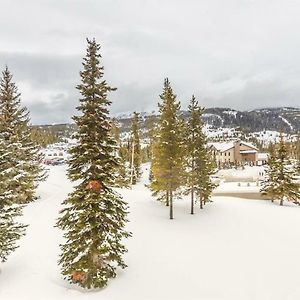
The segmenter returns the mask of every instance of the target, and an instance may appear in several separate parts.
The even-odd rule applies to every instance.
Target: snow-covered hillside
[[[10,257],[7,263],[1,265],[0,284],[0,300],[63,300],[67,299],[140,300],[212,299],[259,300],[300,300],[300,262],[299,258],[300,244],[300,207],[289,205],[281,207],[266,201],[257,201],[224,197],[217,197],[201,211],[197,209],[195,215],[189,215],[189,199],[175,201],[175,220],[168,220],[168,209],[153,199],[144,184],[148,178],[145,172],[143,181],[131,190],[121,190],[122,194],[130,206],[130,222],[128,226],[134,236],[126,242],[129,250],[125,260],[130,267],[119,272],[118,277],[110,281],[106,289],[95,291],[85,291],[62,280],[57,263],[59,251],[59,244],[62,240],[61,233],[54,225],[60,208],[60,204],[72,187],[65,175],[65,166],[50,167],[50,176],[39,188],[40,199],[25,209],[24,221],[31,225],[27,231],[27,236],[22,239],[20,248]]]

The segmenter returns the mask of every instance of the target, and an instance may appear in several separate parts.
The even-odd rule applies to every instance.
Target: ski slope
[[[283,300],[300,299],[300,207],[291,205],[281,207],[266,201],[258,201],[235,198],[217,197],[201,211],[197,207],[195,215],[189,215],[189,199],[175,201],[175,220],[168,220],[168,209],[151,197],[150,193],[144,185],[147,181],[147,172],[139,184],[131,190],[122,190],[121,192],[130,205],[130,211],[128,229],[132,231],[133,237],[126,241],[129,251],[126,255],[127,269],[119,271],[117,278],[111,280],[104,290],[86,291],[63,280],[57,263],[59,252],[59,244],[62,240],[62,234],[54,225],[60,209],[60,204],[72,188],[72,184],[66,179],[64,166],[50,167],[50,177],[40,185],[38,192],[41,198],[27,207],[24,212],[24,222],[30,225],[27,230],[27,235],[21,240],[19,249],[9,257],[7,263],[1,264],[0,285],[0,300],[83,300],[87,299],[108,300],[188,300],[200,299],[219,300],[223,299],[238,300]]]

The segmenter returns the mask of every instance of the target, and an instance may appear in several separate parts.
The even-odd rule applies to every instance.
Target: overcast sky
[[[86,43],[85,37],[94,38],[102,45],[101,51],[106,78],[110,85],[119,89],[111,94],[112,104],[111,112],[150,111],[156,109],[164,78],[168,77],[184,110],[193,92],[202,105],[208,107],[230,107],[242,110],[272,106],[300,106],[300,0],[293,0],[120,0],[0,0],[0,64],[2,70],[7,63],[22,94],[22,102],[30,109],[32,122],[36,124],[70,122],[72,116],[78,103],[78,95],[75,87],[80,81],[79,74],[82,58],[85,54]]]

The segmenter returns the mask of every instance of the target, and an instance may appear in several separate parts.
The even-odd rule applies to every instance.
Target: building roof
[[[239,142],[244,145],[254,149],[257,150],[259,149],[257,148],[253,145],[253,144],[242,141]]]
[[[269,154],[267,153],[258,153],[257,159],[260,160],[268,160]]]
[[[209,143],[209,147],[210,146],[214,147],[217,151],[224,152],[234,147],[234,142],[225,142],[221,143],[217,142],[215,143]]]
[[[214,147],[217,151],[224,152],[229,150],[233,148],[236,141],[230,141],[228,142],[221,142],[209,143],[207,144],[211,147]],[[238,141],[242,144],[248,147],[254,149],[252,150],[243,150],[239,153],[247,153],[247,152],[244,151],[252,151],[248,153],[254,153],[258,151],[258,149],[253,145],[249,143],[242,141]],[[245,152],[242,152],[243,151]]]

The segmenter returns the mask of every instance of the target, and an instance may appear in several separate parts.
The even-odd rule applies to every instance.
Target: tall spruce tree
[[[297,204],[300,204],[299,200],[300,198],[300,188],[299,184],[295,182],[296,171],[295,167],[292,165],[288,155],[286,146],[282,135],[281,133],[279,143],[273,147],[273,152],[269,157],[267,169],[266,174],[266,178],[263,184],[263,188],[261,190],[262,194],[269,197],[273,200],[278,200],[282,206],[285,200],[291,201]]]
[[[131,132],[130,154],[131,156],[130,160],[131,178],[131,184],[136,184],[138,180],[141,176],[141,156],[140,135],[139,130],[140,132],[140,118],[138,113],[134,111],[132,119]]]
[[[170,219],[173,219],[173,201],[174,193],[183,185],[184,161],[183,125],[180,115],[180,103],[176,101],[176,96],[173,92],[169,80],[165,78],[163,91],[160,97],[162,102],[159,106],[160,118],[153,149],[152,162],[151,170],[153,178],[150,185],[150,189],[153,191],[153,195],[158,196],[160,200],[164,201],[170,210]]]
[[[186,192],[191,194],[191,214],[194,214],[194,207],[195,197],[197,198],[200,204],[200,209],[208,201],[215,186],[212,182],[210,176],[214,173],[215,167],[213,163],[213,159],[207,148],[207,140],[205,135],[203,132],[203,126],[202,115],[205,108],[201,108],[193,95],[189,107],[189,118],[187,128],[186,140],[187,150],[186,161],[187,159],[186,186]]]
[[[16,217],[22,216],[22,207],[19,203],[27,203],[35,199],[35,189],[37,182],[43,178],[42,169],[40,165],[41,157],[39,153],[39,149],[31,139],[31,134],[29,124],[28,112],[26,108],[21,106],[20,94],[15,84],[12,79],[12,75],[6,67],[2,74],[0,85],[0,260],[5,261],[8,255],[18,247],[16,242],[21,236],[25,234],[25,228],[26,226],[16,221]]]
[[[96,41],[87,39],[87,49],[86,56],[83,60],[83,70],[81,74],[81,83],[77,87],[81,95],[80,104],[77,108],[82,114],[73,118],[78,128],[76,136],[78,143],[70,152],[71,156],[69,163],[68,175],[71,181],[76,182],[74,190],[63,203],[65,207],[60,213],[60,217],[57,224],[64,232],[65,242],[61,247],[62,251],[59,262],[62,268],[62,273],[69,281],[79,285],[84,288],[100,288],[105,286],[109,279],[116,276],[116,267],[126,268],[122,256],[127,250],[122,243],[123,239],[129,237],[130,233],[124,229],[127,213],[127,205],[117,193],[111,188],[117,186],[116,177],[119,162],[117,158],[116,143],[111,134],[108,106],[112,103],[108,98],[108,93],[116,89],[110,87],[103,78],[103,68],[100,64],[101,55],[99,54],[100,46]]]
[[[22,207],[16,202],[19,202],[18,195],[15,190],[15,187],[18,183],[18,176],[19,170],[16,164],[16,168],[11,168],[11,156],[16,151],[14,144],[8,143],[2,134],[0,134],[0,260],[3,262],[7,260],[7,256],[17,248],[17,242],[25,233],[25,228],[26,226],[16,221],[16,218],[22,215]]]
[[[16,200],[20,203],[28,203],[36,199],[36,195],[35,194],[37,183],[45,178],[45,174],[41,165],[42,155],[39,147],[32,139],[30,125],[29,113],[26,108],[21,106],[20,94],[15,84],[12,79],[12,75],[6,66],[2,74],[0,85],[0,133],[8,146],[9,147],[14,149],[12,155],[8,159],[7,164],[11,168],[15,168],[15,173],[19,180],[16,182],[12,181],[12,188],[17,195]]]

